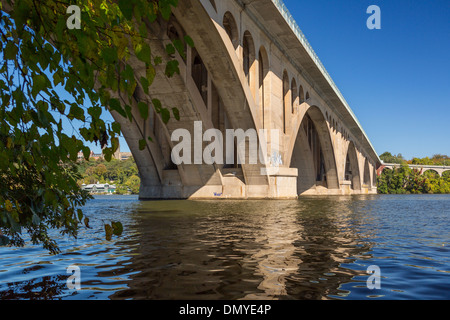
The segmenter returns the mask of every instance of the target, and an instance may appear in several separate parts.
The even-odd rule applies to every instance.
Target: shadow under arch
[[[262,128],[268,128],[270,125],[270,108],[266,108],[270,103],[270,90],[269,92],[270,84],[270,80],[269,73],[270,67],[268,54],[264,46],[261,46],[258,53],[258,64],[259,70],[258,74],[259,86],[259,107],[261,116]]]
[[[223,19],[223,26],[231,41],[235,49],[237,49],[239,45],[239,33],[237,24],[232,13],[228,11],[224,14]]]
[[[366,157],[364,165],[363,181],[363,185],[366,187],[371,188],[371,183],[370,174],[369,163]]]
[[[330,189],[339,189],[339,184],[336,163],[333,146],[326,120],[321,110],[316,106],[310,106],[306,111],[298,130],[289,163],[291,168],[298,168],[297,189],[299,195],[304,193],[313,188],[320,186]]]
[[[361,190],[361,186],[360,173],[356,150],[354,143],[351,140],[350,142],[347,149],[346,164],[345,171],[345,175],[344,179],[347,181],[351,181],[351,188],[354,190]]]

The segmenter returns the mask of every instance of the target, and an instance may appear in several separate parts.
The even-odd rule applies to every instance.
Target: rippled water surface
[[[90,217],[92,229],[82,228],[78,240],[62,237],[58,239],[62,253],[53,257],[39,247],[30,245],[23,248],[0,247],[0,299],[266,299],[450,299],[450,196],[431,195],[302,198],[297,201],[173,201],[143,202],[132,196],[98,196],[84,208],[84,213]],[[124,234],[106,242],[102,222],[121,221],[124,226]],[[66,271],[70,265],[79,266],[81,271],[81,290],[68,290],[66,281],[70,275]],[[381,271],[381,289],[367,289],[368,276],[367,267],[377,265]]]

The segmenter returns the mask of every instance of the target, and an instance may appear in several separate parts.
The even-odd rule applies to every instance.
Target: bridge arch
[[[238,49],[239,43],[239,32],[236,21],[232,13],[228,11],[224,13],[223,22],[223,26],[235,49],[236,50]]]
[[[290,87],[289,78],[287,70],[283,70],[283,75],[282,84],[283,82],[282,89],[282,95],[283,99],[282,110],[282,121],[283,133],[286,134],[287,132],[287,108],[291,105],[290,100],[291,100],[290,91]]]
[[[310,106],[305,112],[297,132],[291,155],[289,158],[290,167],[298,169],[297,188],[299,194],[306,193],[310,190],[321,186],[330,189],[339,189],[339,184],[337,174],[337,170],[333,146],[326,120],[320,108],[316,106]]]
[[[435,169],[429,168],[425,168],[423,172],[422,171],[422,175],[425,175],[429,177],[433,177],[437,178],[441,177],[441,174],[437,171]]]
[[[359,165],[356,150],[354,143],[351,140],[348,145],[347,150],[345,169],[345,173],[344,180],[351,182],[351,189],[356,190],[361,190],[361,185]]]
[[[270,86],[269,69],[270,71],[269,58],[267,52],[264,46],[261,46],[259,50],[258,57],[259,75],[258,73],[259,83],[259,106],[261,114],[262,124],[262,128],[268,128],[270,123],[270,115],[268,106],[270,105]]]
[[[377,187],[377,177],[376,168],[377,167],[373,166],[372,175],[372,183],[373,187]]]
[[[298,95],[297,86],[295,78],[292,78],[291,85],[291,113],[294,114],[295,112],[296,106],[299,105],[298,100]]]
[[[305,98],[303,86],[301,85],[300,84],[299,91],[299,102],[301,105],[304,101],[305,103]]]
[[[365,158],[364,163],[363,181],[363,185],[369,188],[370,190],[371,186],[370,171],[369,167],[369,163],[367,158]]]
[[[253,98],[257,97],[256,96],[255,87],[256,71],[257,73],[256,66],[256,59],[255,46],[253,38],[249,31],[245,31],[243,37],[243,64],[244,74],[251,91]]]

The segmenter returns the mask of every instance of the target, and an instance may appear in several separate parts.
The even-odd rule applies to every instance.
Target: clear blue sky
[[[388,0],[384,1],[374,0],[284,0],[287,7],[359,120],[378,154],[388,151],[395,154],[400,153],[406,158],[431,156],[437,153],[450,155],[450,0]],[[381,30],[369,30],[366,26],[366,22],[370,15],[365,12],[370,5],[378,5],[381,10]]]
[[[405,158],[432,156],[438,153],[450,155],[450,0],[384,0],[283,0],[315,51],[354,112],[378,154],[388,151],[394,154],[402,153]],[[369,30],[366,26],[366,22],[370,15],[365,12],[370,5],[378,5],[381,10],[381,30]],[[128,151],[125,141],[121,138],[121,150]]]

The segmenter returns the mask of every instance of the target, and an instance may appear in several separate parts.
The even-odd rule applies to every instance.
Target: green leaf
[[[92,116],[93,119],[99,119],[102,113],[102,109],[101,108],[97,106],[93,106],[88,108],[88,114]]]
[[[146,141],[145,139],[141,139],[140,141],[139,139],[139,150],[141,151],[145,149],[147,145]]]
[[[118,3],[119,7],[122,12],[124,16],[127,20],[131,20],[132,19],[133,9],[133,5],[132,1],[128,0],[119,0]]]
[[[139,102],[138,104],[138,108],[141,116],[144,120],[147,120],[149,115],[149,108],[147,104],[143,102]]]
[[[113,122],[111,125],[113,132],[118,133],[116,134],[120,134],[121,132],[121,127],[120,123],[116,122]]]
[[[170,56],[175,54],[176,50],[173,44],[167,44],[165,49],[167,54],[170,55]]]
[[[194,46],[194,42],[190,36],[186,35],[185,37],[184,35],[184,39],[187,44],[192,48],[194,48],[195,44]]]
[[[78,220],[81,222],[83,217],[83,213],[81,209],[77,209]]]
[[[164,108],[162,109],[161,110],[161,117],[164,123],[167,124],[169,122],[170,118],[170,113],[168,109]]]
[[[46,88],[47,88],[47,77],[39,74],[40,75],[33,75],[32,77],[33,81],[32,94],[34,97],[34,99],[37,95],[38,94]]]
[[[111,137],[111,146],[113,152],[114,150],[114,152],[118,150],[119,146],[119,139],[117,137],[113,137],[112,139]]]
[[[117,48],[113,47],[105,47],[101,52],[101,56],[104,60],[104,61],[107,65],[115,63],[118,59]]]
[[[136,46],[135,51],[136,57],[140,60],[148,64],[151,64],[151,58],[152,60],[151,54],[151,50],[148,44],[144,43],[140,43]]]
[[[162,57],[158,56],[157,55],[154,59],[154,62],[155,66],[160,65],[163,61],[162,62]]]
[[[180,117],[179,110],[176,108],[172,108],[172,112],[174,116],[177,121],[180,121]]]
[[[89,219],[90,218],[86,217],[84,219],[84,224],[86,228],[90,228],[89,223]]]
[[[166,66],[165,73],[169,78],[173,76],[175,73],[180,74],[179,66],[179,62],[176,60],[172,60],[168,62]]]
[[[82,120],[80,121],[85,121],[84,109],[80,108],[77,104],[73,103],[71,106],[69,113],[67,117],[72,120],[75,119]]]
[[[149,86],[151,86],[154,80],[156,75],[156,71],[152,64],[147,67],[146,73],[147,79]]]
[[[7,42],[7,43],[4,50],[4,58],[10,60],[15,60],[18,52],[18,47],[14,44],[16,43],[9,41],[11,42]]]
[[[119,236],[123,233],[123,227],[122,223],[117,221],[118,222],[111,222],[111,225],[113,230],[113,234]]]
[[[181,40],[177,39],[175,39],[174,41],[173,39],[173,44],[176,49],[182,58],[183,56],[184,60],[186,58],[185,47],[184,49],[184,44]]]
[[[152,99],[152,102],[154,106],[156,112],[159,113],[161,112],[162,106],[161,101],[158,99]]]
[[[110,109],[117,112],[124,117],[127,117],[127,115],[125,111],[122,107],[119,100],[115,98],[111,98],[109,101],[109,105]]]
[[[107,241],[110,241],[112,238],[113,230],[111,226],[112,225],[106,224],[104,226],[106,238]]]
[[[140,82],[145,93],[148,94],[149,92],[149,86],[150,86],[148,81],[147,78],[141,77],[140,80]]]
[[[86,146],[82,148],[83,155],[87,162],[88,160],[89,162],[90,155],[90,151],[89,147],[86,147]],[[81,222],[81,219],[80,220]]]

